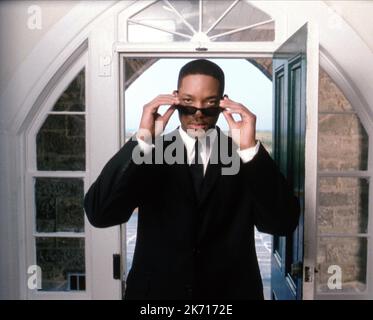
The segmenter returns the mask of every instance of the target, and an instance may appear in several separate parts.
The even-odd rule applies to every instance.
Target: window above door
[[[181,1],[163,0],[157,0],[146,4],[136,12],[129,16],[126,23],[127,33],[127,42],[204,42],[224,42],[228,41],[241,42],[266,42],[275,40],[275,22],[273,18],[258,8],[244,0],[229,0],[225,1],[217,0],[185,0]]]

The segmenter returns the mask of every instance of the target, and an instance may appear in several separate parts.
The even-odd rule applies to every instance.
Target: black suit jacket
[[[194,192],[189,166],[185,160],[180,164],[155,164],[157,150],[162,152],[173,145],[182,145],[186,156],[185,148],[177,130],[156,140],[164,145],[156,147],[151,154],[152,164],[136,164],[133,157],[133,151],[138,152],[138,142],[134,139],[129,140],[113,158],[108,162],[85,196],[85,208],[88,219],[93,226],[102,228],[124,223],[128,221],[134,209],[138,207],[138,227],[136,244],[132,267],[127,277],[125,299],[263,299],[263,289],[255,250],[254,225],[260,231],[277,235],[288,235],[297,227],[299,212],[298,202],[276,165],[262,145],[253,160],[243,164],[235,150],[237,148],[230,138],[217,129],[218,133],[213,146],[212,154],[217,155],[225,142],[229,145],[228,152],[241,165],[237,175],[222,175],[222,169],[231,165],[222,163],[222,158],[218,156],[218,161],[212,161],[212,155],[204,178],[202,194],[197,198]]]

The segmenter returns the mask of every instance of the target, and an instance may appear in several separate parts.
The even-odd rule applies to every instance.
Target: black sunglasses
[[[198,108],[191,106],[175,105],[175,108],[181,113],[179,114],[187,115],[191,115],[195,114],[199,109],[204,116],[213,117],[211,116],[216,116],[221,112],[225,109],[224,108],[218,107]]]

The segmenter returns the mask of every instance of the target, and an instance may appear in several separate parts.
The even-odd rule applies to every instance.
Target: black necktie
[[[190,169],[196,194],[198,200],[201,193],[204,174],[203,170],[203,165],[202,158],[200,154],[201,148],[201,142],[197,139],[196,138],[195,147],[195,155],[194,160],[190,165]]]

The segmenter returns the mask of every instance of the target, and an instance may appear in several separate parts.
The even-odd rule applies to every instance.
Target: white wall
[[[336,13],[346,21],[357,33],[364,41],[373,53],[373,18],[373,1],[359,1],[355,0],[353,1],[325,1],[328,6]],[[346,43],[348,43],[348,39],[346,39]]]
[[[55,1],[1,1],[0,6],[0,94],[18,67],[25,59],[34,48],[37,43],[45,36],[48,31],[78,3],[78,1]],[[41,11],[42,22],[41,29],[35,29],[31,30],[28,26],[29,19],[33,15],[28,13],[28,9],[34,5],[39,7]]]

